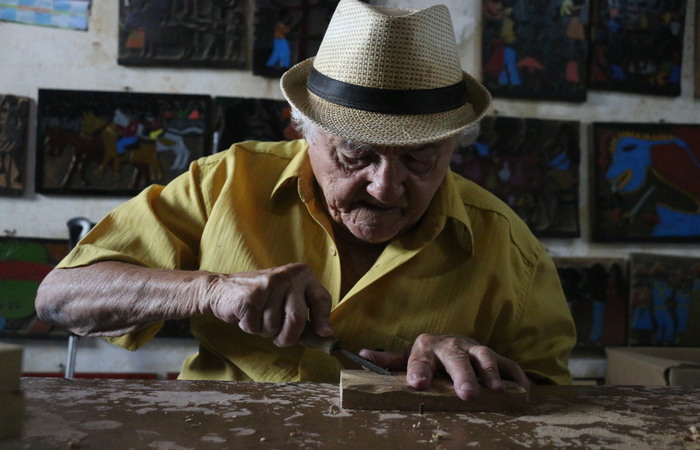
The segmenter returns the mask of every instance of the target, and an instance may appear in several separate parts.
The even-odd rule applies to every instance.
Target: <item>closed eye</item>
[[[438,158],[437,152],[431,147],[426,147],[408,152],[403,157],[404,163],[409,170],[417,174],[421,174],[429,172],[434,166]]]
[[[348,149],[338,148],[337,152],[339,161],[346,167],[356,169],[365,167],[371,163],[376,155],[368,150],[356,149]]]

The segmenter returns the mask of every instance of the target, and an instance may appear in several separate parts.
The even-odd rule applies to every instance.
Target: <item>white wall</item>
[[[253,76],[249,70],[132,68],[117,65],[117,43],[118,1],[94,0],[89,32],[55,29],[0,22],[0,93],[26,96],[36,100],[39,88],[94,90],[129,90],[137,92],[161,92],[283,99],[276,80]],[[677,98],[664,98],[626,94],[589,92],[588,100],[581,104],[496,99],[493,107],[500,115],[581,121],[584,125],[581,136],[583,156],[590,150],[587,125],[594,121],[612,121],[700,123],[700,102],[693,97],[693,33],[696,2],[688,1],[682,80],[682,95]],[[69,197],[37,195],[31,189],[23,198],[0,197],[0,230],[16,230],[16,236],[66,238],[66,222],[70,217],[85,216],[96,221],[125,200],[123,198]],[[700,256],[700,244],[600,244],[590,242],[588,179],[588,158],[582,157],[580,194],[582,239],[549,239],[544,242],[555,256],[627,256],[630,251],[643,251]],[[464,69],[477,76],[480,72],[478,18],[480,0],[444,0],[451,8],[457,29]],[[387,0],[382,3],[423,6],[434,3],[427,0]],[[33,186],[34,155],[30,153],[27,185]],[[61,362],[63,357],[53,354],[48,360]],[[34,147],[34,128],[31,129],[30,148]],[[36,118],[36,105],[32,106],[32,119]],[[92,350],[88,348],[78,355],[89,355]],[[41,356],[33,353],[31,359],[41,360]]]

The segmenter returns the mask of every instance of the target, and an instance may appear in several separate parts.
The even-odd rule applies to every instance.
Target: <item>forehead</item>
[[[446,149],[453,150],[456,144],[456,138],[450,138],[418,145],[400,146],[387,146],[370,144],[344,139],[336,136],[334,140],[334,145],[347,150],[356,151],[367,151],[379,154],[401,154],[415,152],[423,152],[438,151]]]

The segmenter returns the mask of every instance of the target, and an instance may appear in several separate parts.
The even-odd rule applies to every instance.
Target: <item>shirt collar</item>
[[[434,239],[440,232],[449,227],[449,231],[454,235],[455,243],[471,254],[473,247],[473,235],[471,231],[471,225],[452,172],[448,171],[424,217],[415,233],[427,241]],[[302,148],[292,159],[280,176],[271,194],[271,199],[275,199],[285,187],[294,185],[294,181],[298,181],[297,187],[300,200],[306,204],[314,199],[314,178],[308,154],[308,144],[305,144]]]
[[[455,181],[455,177],[453,171],[448,171],[426,212],[424,219],[419,226],[419,232],[427,239],[432,240],[440,233],[444,231],[452,233],[456,243],[470,255],[473,249],[473,235],[471,229],[471,224]]]
[[[307,203],[313,199],[314,193],[313,185],[314,179],[310,161],[308,155],[308,143],[303,140],[304,144],[299,152],[292,158],[290,162],[281,174],[271,193],[270,197],[273,201],[285,187],[290,186],[296,181],[298,181],[298,190],[299,196],[302,202]]]

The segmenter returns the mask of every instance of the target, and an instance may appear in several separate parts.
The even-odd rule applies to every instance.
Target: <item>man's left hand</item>
[[[499,355],[489,348],[472,339],[455,335],[439,334],[423,334],[417,337],[410,352],[401,354],[380,351],[362,350],[359,355],[381,366],[395,371],[406,370],[408,384],[415,389],[424,390],[430,386],[435,373],[441,370],[446,371],[453,380],[455,392],[462,400],[469,400],[478,396],[482,386],[495,391],[504,391],[503,378],[513,380],[526,389],[529,389],[530,383],[525,373],[516,362]]]

